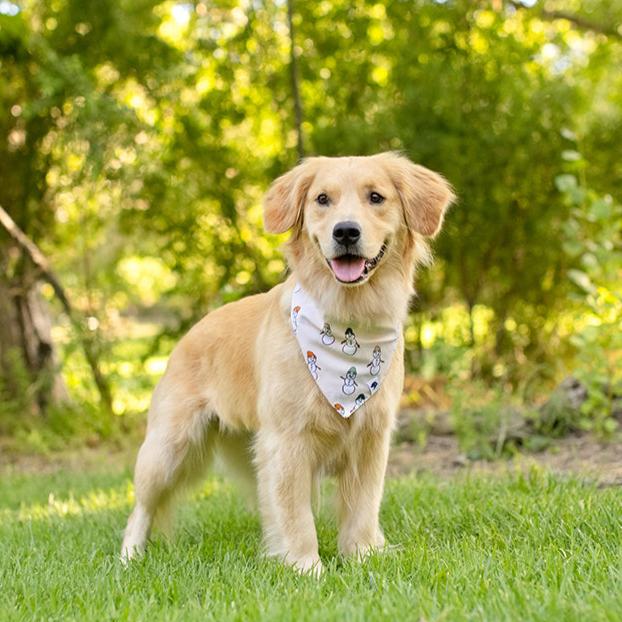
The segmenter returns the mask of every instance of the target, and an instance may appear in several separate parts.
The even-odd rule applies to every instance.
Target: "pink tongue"
[[[330,261],[332,269],[339,280],[345,282],[354,282],[362,276],[365,266],[365,259],[360,257],[342,257],[333,259]]]

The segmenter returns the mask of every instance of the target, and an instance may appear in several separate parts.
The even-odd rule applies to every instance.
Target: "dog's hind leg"
[[[167,527],[172,502],[176,493],[203,473],[212,457],[214,443],[217,433],[217,420],[204,406],[169,394],[166,398],[154,401],[147,434],[138,454],[134,479],[136,503],[125,530],[121,554],[122,560],[127,561],[144,551],[154,520],[160,526]]]
[[[221,467],[224,474],[232,478],[238,486],[244,497],[249,508],[256,509],[257,503],[257,480],[255,468],[253,462],[253,451],[252,447],[253,437],[249,432],[233,432],[220,430],[216,440],[215,449],[216,462]]]

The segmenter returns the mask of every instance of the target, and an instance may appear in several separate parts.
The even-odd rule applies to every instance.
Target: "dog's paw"
[[[319,579],[323,573],[323,566],[319,557],[315,556],[313,557],[307,557],[295,560],[288,561],[297,572],[304,575],[309,575]]]
[[[383,552],[388,547],[382,532],[379,528],[374,538],[370,541],[366,538],[357,538],[352,535],[349,537],[340,539],[339,546],[340,553],[344,556],[353,557],[362,562],[367,557],[372,554]]]
[[[386,544],[385,538],[381,530],[379,528],[378,531],[376,535],[376,540],[374,544],[374,549],[377,551],[381,551],[388,547],[387,542]]]
[[[381,553],[389,548],[385,541],[385,540],[381,533],[373,542],[365,542],[349,541],[340,544],[339,548],[342,555],[347,557],[351,557],[361,562],[371,555]]]
[[[380,549],[373,544],[357,543],[350,543],[352,544],[345,545],[341,547],[341,554],[347,557],[353,558],[360,562],[364,561],[367,557],[380,550]]]
[[[145,546],[141,546],[134,544],[124,542],[121,550],[120,559],[121,563],[125,566],[129,565],[132,560],[137,558],[143,555],[145,551]]]

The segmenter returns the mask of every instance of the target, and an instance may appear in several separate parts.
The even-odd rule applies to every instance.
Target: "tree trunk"
[[[14,273],[21,276],[18,290],[18,295],[26,298],[26,308],[34,310],[33,317],[38,317],[38,321],[33,326],[43,327],[43,335],[46,325],[51,325],[50,321],[42,320],[39,301],[32,305],[31,295],[24,295],[31,291],[35,278],[25,279],[26,269],[37,270],[36,274],[52,286],[54,293],[61,303],[66,314],[79,336],[85,357],[92,372],[94,381],[100,394],[102,404],[108,412],[112,413],[112,394],[108,383],[100,368],[98,348],[94,342],[91,335],[85,334],[83,320],[75,311],[71,304],[63,287],[50,267],[49,262],[38,247],[15,222],[9,214],[0,206],[0,224],[17,245],[12,254],[10,245],[4,257],[0,254],[0,268],[4,265],[6,274],[11,273],[5,268],[10,264],[8,260],[11,254],[18,257],[13,263],[17,265],[17,269]],[[23,316],[21,310],[25,305],[18,302],[18,319]],[[50,340],[50,353],[51,361],[55,361],[52,345]],[[55,379],[51,385],[53,389],[58,384]],[[23,352],[27,355],[29,349],[25,348]],[[28,267],[20,270],[19,265]],[[13,292],[9,286],[9,295]],[[20,262],[19,258],[26,260]],[[42,315],[47,316],[47,312]]]
[[[51,335],[52,323],[48,307],[40,292],[39,282],[29,278],[29,268],[21,270],[11,278],[8,275],[7,246],[0,250],[0,342],[0,391],[3,401],[9,401],[14,404],[17,411],[27,411],[37,414],[45,414],[46,409],[52,404],[68,400],[68,393],[60,372],[57,358]]]

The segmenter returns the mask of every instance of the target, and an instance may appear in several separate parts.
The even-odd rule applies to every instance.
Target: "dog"
[[[312,508],[313,489],[322,474],[336,475],[340,553],[361,558],[385,546],[379,515],[391,435],[399,405],[404,379],[402,326],[407,316],[417,266],[431,261],[427,239],[439,233],[446,210],[456,197],[445,178],[393,151],[370,156],[308,158],[272,183],[264,199],[264,225],[269,234],[291,232],[284,249],[291,272],[286,280],[269,291],[229,303],[208,314],[185,335],[172,353],[165,373],[154,391],[145,439],[139,451],[135,469],[135,504],[124,534],[121,557],[126,562],[144,551],[154,521],[166,523],[177,491],[201,476],[216,454],[237,473],[254,478],[266,552],[303,573],[321,574],[322,569]],[[361,333],[379,326],[396,327],[391,358],[382,346],[384,377],[374,376],[365,391],[359,391],[349,417],[344,393],[332,400],[307,368],[306,353],[298,339],[305,309],[291,300],[301,288],[351,350],[335,355],[352,357],[363,344]],[[325,321],[318,326],[318,348],[340,348],[339,340],[323,343]],[[338,333],[338,326],[348,327],[349,333]]]

